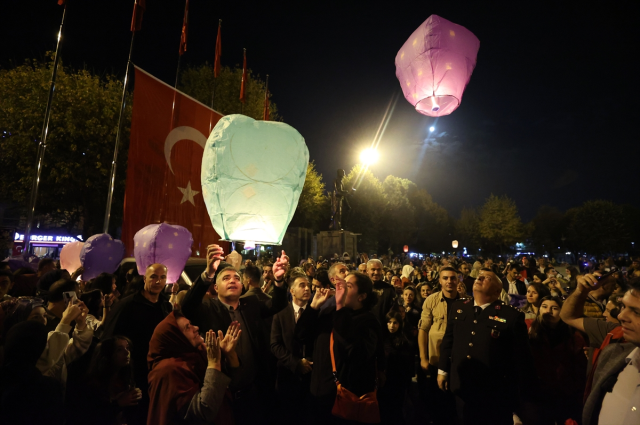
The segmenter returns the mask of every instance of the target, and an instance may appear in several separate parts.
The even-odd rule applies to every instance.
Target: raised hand
[[[287,267],[289,263],[289,259],[284,250],[282,250],[281,255],[276,261],[273,265],[272,271],[276,281],[276,286],[282,286],[282,280],[286,272]]]
[[[312,307],[315,311],[321,308],[328,299],[332,296],[329,288],[319,288],[314,296],[311,305],[311,309]]]
[[[221,351],[219,342],[215,332],[211,330],[206,333],[205,344],[207,355],[208,364],[208,368],[213,368],[221,371]]]
[[[218,335],[220,348],[225,355],[227,355],[232,352],[235,353],[235,349],[242,331],[240,329],[240,325],[238,321],[233,321],[229,327],[226,335],[222,336],[222,331],[218,331]]]
[[[207,247],[207,266],[205,271],[207,275],[210,279],[214,277],[216,271],[220,263],[223,258],[224,252],[223,248],[216,244],[212,244]]]
[[[78,304],[73,304],[69,303],[67,307],[64,311],[61,319],[61,323],[69,325],[81,315],[82,311]]]
[[[346,300],[346,282],[341,279],[338,279],[335,284],[336,288],[335,292],[336,300],[336,310],[340,310],[343,307]]]
[[[122,407],[131,406],[137,406],[142,396],[141,390],[137,388],[129,388],[129,389],[119,394],[116,398],[118,405]]]
[[[88,308],[86,306],[83,301],[78,301],[76,304],[80,310],[81,311],[79,315],[75,318],[76,323],[76,327],[79,331],[83,331],[87,326],[86,322],[86,318],[89,312]]]

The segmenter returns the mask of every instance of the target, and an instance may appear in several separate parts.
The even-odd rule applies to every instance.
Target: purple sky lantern
[[[86,281],[93,279],[102,273],[114,273],[117,269],[124,255],[125,250],[124,245],[120,240],[113,239],[109,234],[104,233],[91,236],[84,244],[80,252],[80,260],[84,269],[82,279]]]
[[[193,243],[192,234],[185,228],[181,226],[162,223],[149,225],[138,231],[134,237],[134,254],[139,274],[144,275],[146,270],[149,265],[156,263],[164,264],[168,268],[167,277],[167,283],[173,283],[177,282],[192,252],[191,247]]]
[[[476,58],[480,43],[477,37],[465,28],[436,15],[432,15],[420,25],[402,47],[395,58],[396,75],[401,85],[405,98],[422,114],[433,117],[438,117],[450,114],[460,105],[464,90],[469,81],[476,64]]]

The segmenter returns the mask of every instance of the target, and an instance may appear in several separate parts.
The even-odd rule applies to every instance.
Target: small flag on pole
[[[133,32],[141,30],[141,25],[144,12],[146,8],[146,0],[134,0],[134,7],[131,26],[131,31]],[[62,0],[65,1],[67,0]]]
[[[264,105],[263,116],[263,120],[265,121],[269,121],[270,119],[270,111],[269,92],[268,87],[269,75],[267,75],[266,81],[265,94]]]
[[[240,96],[240,100],[243,104],[245,103],[246,95],[245,90],[246,86],[247,72],[246,51],[246,49],[243,49],[244,51],[243,65],[243,69],[241,85]]]
[[[188,14],[189,0],[186,0],[185,7],[181,37],[179,49],[179,55],[183,55],[187,50],[188,23]]]
[[[214,70],[214,78],[217,78],[219,74],[221,66],[220,60],[221,58],[221,20],[219,20],[219,24],[217,36],[215,49]]]

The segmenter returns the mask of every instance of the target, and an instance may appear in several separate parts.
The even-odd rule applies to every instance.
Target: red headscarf
[[[158,324],[150,341],[147,359],[150,372],[148,376],[150,403],[147,424],[152,425],[166,425],[171,424],[178,413],[191,402],[192,398],[200,389],[203,382],[207,366],[207,359],[205,347],[195,348],[184,335],[182,330],[178,327],[176,317],[172,311],[163,321]]]

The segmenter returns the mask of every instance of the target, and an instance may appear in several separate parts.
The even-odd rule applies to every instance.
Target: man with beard
[[[397,303],[398,295],[394,287],[383,280],[383,266],[381,261],[377,259],[372,259],[367,262],[367,274],[371,279],[373,283],[373,290],[378,296],[378,301],[371,311],[376,317],[382,326],[383,330],[387,330],[386,321],[386,315],[393,305]]]

